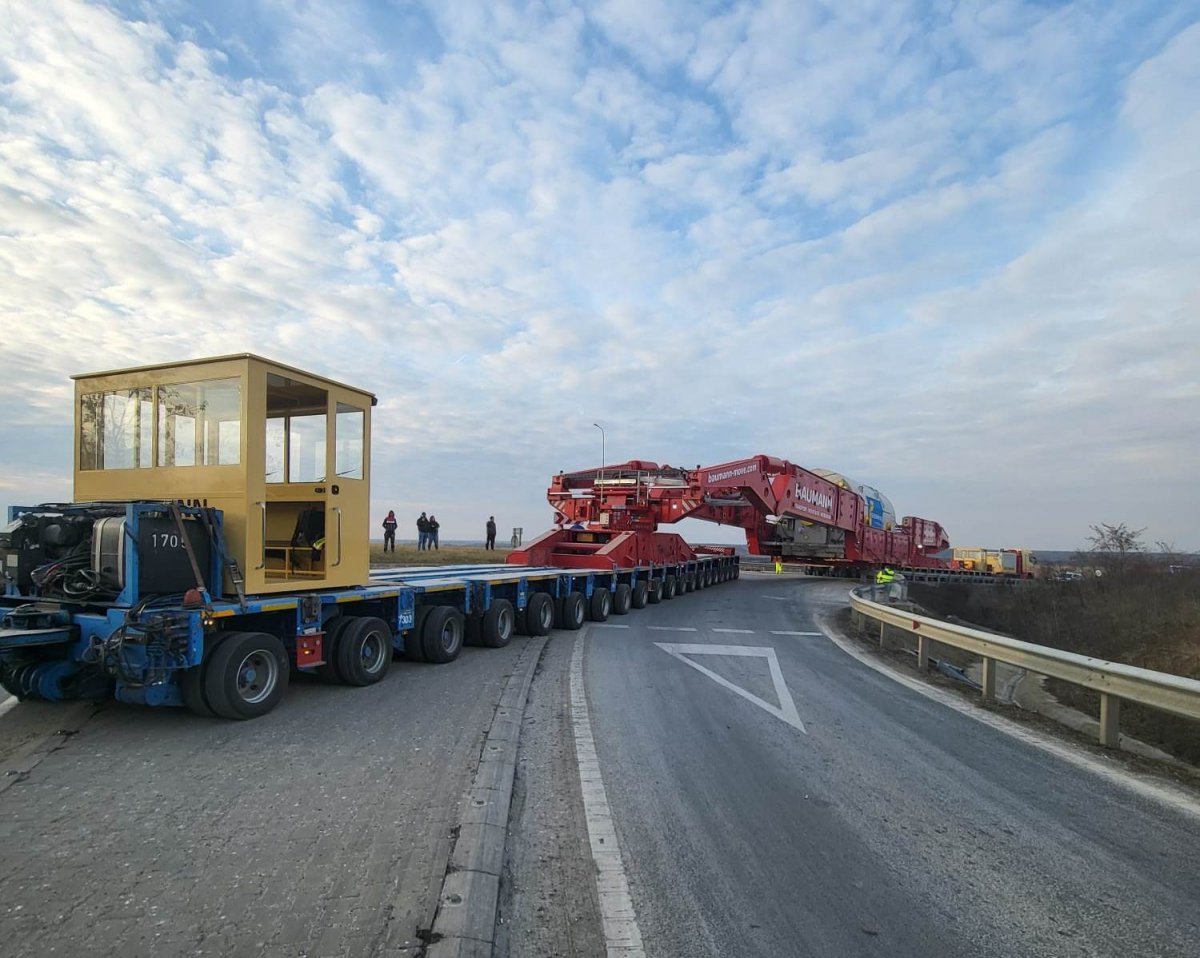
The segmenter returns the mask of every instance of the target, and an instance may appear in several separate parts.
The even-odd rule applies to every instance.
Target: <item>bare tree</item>
[[[1125,571],[1141,560],[1146,550],[1141,538],[1146,529],[1135,530],[1122,523],[1116,525],[1103,523],[1089,526],[1094,534],[1087,537],[1091,545],[1091,560],[1098,567],[1109,573],[1119,573]]]

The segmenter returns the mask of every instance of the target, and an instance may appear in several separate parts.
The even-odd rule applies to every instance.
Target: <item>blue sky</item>
[[[760,452],[845,472],[890,494],[899,512],[939,519],[959,545],[1080,546],[1092,522],[1124,522],[1185,548],[1200,548],[1200,3],[678,3],[623,0],[596,3],[98,2],[0,3],[0,354],[3,358],[0,505],[70,496],[70,373],[248,349],[375,390],[374,509],[438,513],[449,538],[479,536],[488,513],[531,534],[549,525],[544,489],[551,473],[597,463],[602,422],[609,458],[707,464]],[[723,538],[699,526],[692,539]]]

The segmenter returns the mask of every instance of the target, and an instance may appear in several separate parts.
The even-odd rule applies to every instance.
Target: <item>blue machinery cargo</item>
[[[726,555],[600,571],[522,566],[465,566],[368,570],[370,394],[247,354],[96,374],[76,380],[75,502],[11,508],[0,538],[4,593],[0,600],[0,685],[18,697],[57,700],[113,694],[123,702],[188,707],[199,714],[242,720],[267,713],[283,698],[291,671],[314,672],[331,682],[364,687],[385,677],[395,652],[415,661],[452,662],[466,641],[500,648],[516,634],[546,635],[554,628],[572,629],[739,576],[738,557]]]

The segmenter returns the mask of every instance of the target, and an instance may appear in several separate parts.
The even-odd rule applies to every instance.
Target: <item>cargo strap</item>
[[[194,577],[196,586],[204,598],[206,608],[210,607],[211,603],[206,585],[185,527],[179,507],[176,502],[169,502],[169,510],[177,528],[183,547],[187,555]]]
[[[228,572],[236,593],[241,611],[246,611],[245,587],[244,577],[237,561],[227,550],[223,534],[218,531],[214,508],[207,507],[200,510],[201,519],[204,524],[209,536]]]

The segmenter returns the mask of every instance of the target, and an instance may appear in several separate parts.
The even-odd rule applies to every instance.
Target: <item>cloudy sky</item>
[[[375,391],[374,512],[438,512],[446,538],[480,536],[488,513],[531,534],[550,524],[543,493],[552,472],[598,464],[602,423],[609,459],[710,464],[761,452],[845,472],[890,494],[899,512],[939,519],[959,545],[1081,546],[1092,522],[1124,522],[1189,549],[1200,542],[1200,2],[872,2],[604,0],[595,3],[318,0],[87,3],[76,0],[0,1],[0,506],[70,497],[71,373],[250,349]],[[689,537],[719,540],[701,525]]]

